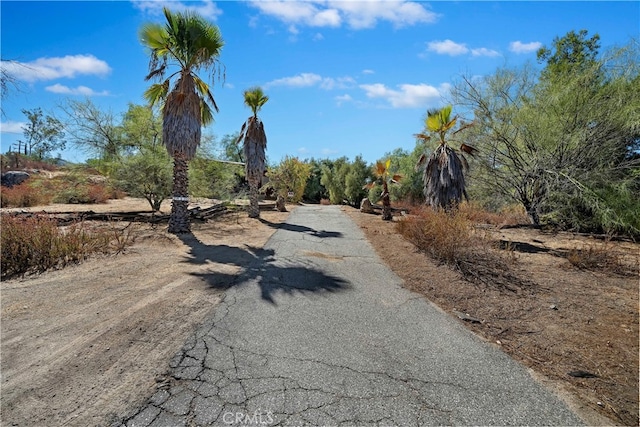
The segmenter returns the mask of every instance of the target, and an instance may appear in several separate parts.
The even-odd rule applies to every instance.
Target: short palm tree
[[[164,13],[166,20],[165,25],[151,23],[143,25],[139,33],[142,44],[150,49],[150,71],[145,80],[157,79],[161,81],[147,88],[144,95],[151,105],[161,104],[163,113],[163,141],[169,153],[174,158],[173,181],[173,199],[168,231],[175,234],[190,232],[190,225],[188,207],[188,162],[194,157],[201,140],[201,127],[213,122],[213,108],[217,113],[218,109],[208,84],[196,74],[203,69],[214,75],[219,71],[218,57],[224,44],[218,27],[208,22],[202,16],[192,13],[175,13],[165,8]],[[176,66],[178,70],[166,76],[169,66]],[[171,81],[175,76],[177,80],[171,87]]]
[[[374,169],[375,180],[362,187],[365,189],[370,189],[377,185],[382,185],[383,189],[381,196],[383,207],[382,219],[387,221],[392,220],[393,216],[392,217],[390,198],[389,187],[388,189],[389,184],[397,183],[402,179],[401,175],[391,173],[390,170],[391,159],[389,159],[384,163],[378,160]]]
[[[269,99],[260,87],[254,87],[244,91],[244,104],[252,110],[253,115],[246,120],[241,129],[237,142],[243,142],[243,150],[245,162],[245,172],[249,187],[249,198],[250,204],[248,210],[248,217],[257,219],[260,215],[258,200],[258,191],[261,186],[266,169],[266,159],[265,155],[267,140],[262,120],[256,115],[261,108]]]
[[[452,136],[472,125],[473,124],[462,124],[457,130],[453,131],[457,122],[457,116],[451,119],[452,106],[448,105],[442,108],[429,110],[425,122],[426,133],[417,134],[416,137],[426,142],[432,138],[428,133],[437,135],[439,139],[439,145],[428,158],[425,153],[421,156],[415,168],[422,167],[425,163],[423,176],[424,192],[426,203],[435,209],[443,209],[447,210],[458,205],[463,197],[467,198],[465,177],[464,173],[468,168],[468,163],[463,153],[473,154],[474,148],[463,143],[458,151],[449,146],[452,140],[446,138],[448,132],[452,131]]]

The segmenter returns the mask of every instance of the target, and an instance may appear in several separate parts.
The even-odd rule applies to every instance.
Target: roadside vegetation
[[[91,226],[85,223],[79,223],[66,227],[58,227],[57,222],[53,219],[38,215],[27,217],[20,217],[8,214],[2,216],[1,250],[2,279],[9,278],[30,273],[39,273],[50,269],[61,268],[69,264],[80,262],[90,256],[100,254],[114,254],[124,251],[133,241],[130,224],[124,228],[119,225],[109,224],[105,227]]]

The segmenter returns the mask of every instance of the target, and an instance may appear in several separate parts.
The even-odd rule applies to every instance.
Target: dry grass
[[[112,224],[102,228],[92,228],[82,223],[75,224],[62,228],[58,227],[55,220],[43,216],[21,217],[10,215],[2,215],[1,248],[2,279],[29,273],[37,273],[82,261],[93,254],[102,253],[120,253],[133,242],[133,234],[129,226],[122,228]]]
[[[474,229],[470,213],[478,211],[466,209],[459,209],[449,213],[442,211],[435,211],[427,207],[420,207],[412,209],[412,214],[397,222],[397,231],[421,251],[426,253],[437,262],[449,265],[461,273],[465,280],[504,291],[517,292],[536,286],[533,282],[515,273],[512,266],[516,260],[516,255],[512,250],[502,251],[496,250],[492,241],[480,231]]]
[[[610,273],[621,275],[638,275],[640,266],[631,264],[625,262],[622,255],[616,251],[611,242],[606,241],[600,244],[592,243],[579,247],[574,247],[565,253],[564,256],[572,266],[578,269],[597,272]]]

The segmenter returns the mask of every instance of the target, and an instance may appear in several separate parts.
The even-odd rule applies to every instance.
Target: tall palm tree
[[[208,22],[198,14],[173,12],[164,7],[166,25],[149,23],[142,26],[139,34],[142,44],[150,50],[149,73],[145,80],[157,79],[161,81],[152,85],[146,90],[144,95],[151,105],[161,103],[163,113],[163,141],[169,153],[174,158],[173,181],[173,199],[168,231],[175,234],[190,232],[190,224],[188,210],[188,162],[194,157],[201,140],[201,127],[213,122],[213,108],[217,113],[218,107],[207,83],[196,74],[202,70],[210,72],[212,76],[219,72],[219,56],[224,43],[218,27]],[[167,76],[167,71],[171,65],[179,69]],[[176,82],[171,87],[171,81],[175,76]]]
[[[363,189],[370,189],[377,185],[382,185],[383,189],[381,196],[383,207],[382,219],[389,222],[393,218],[391,210],[390,195],[388,186],[399,182],[402,178],[402,176],[398,174],[392,174],[390,171],[391,158],[384,163],[377,161],[374,170],[375,180],[364,186]]]
[[[243,150],[245,162],[245,170],[246,178],[249,184],[249,197],[250,203],[247,215],[251,218],[259,218],[260,214],[258,199],[258,192],[264,177],[266,165],[265,150],[266,150],[267,140],[262,121],[258,118],[257,113],[261,108],[269,99],[260,87],[254,87],[244,91],[244,104],[252,110],[253,115],[246,120],[241,129],[237,142],[243,141]]]
[[[417,138],[427,142],[432,138],[428,133],[435,134],[439,139],[439,145],[427,159],[426,153],[421,156],[415,168],[421,167],[426,163],[423,174],[424,192],[426,203],[435,209],[443,209],[447,210],[459,204],[463,196],[467,199],[466,186],[464,173],[468,168],[468,163],[463,153],[473,155],[475,148],[463,143],[458,151],[449,145],[453,140],[447,139],[447,133],[453,130],[457,122],[457,116],[451,118],[452,106],[448,105],[440,109],[430,109],[425,120],[425,132],[416,135]],[[451,133],[454,135],[472,125],[473,124],[461,124],[459,128]]]

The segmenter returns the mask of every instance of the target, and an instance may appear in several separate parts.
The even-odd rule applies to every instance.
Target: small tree
[[[307,181],[311,173],[311,165],[307,163],[301,162],[298,158],[286,156],[277,167],[269,169],[267,173],[269,180],[265,187],[274,189],[276,195],[285,199],[289,198],[288,194],[293,193],[293,197],[290,197],[290,201],[296,203],[301,201],[304,193]]]
[[[383,211],[382,220],[392,220],[391,204],[390,201],[389,184],[394,184],[399,182],[403,178],[398,174],[392,174],[389,169],[391,164],[391,159],[389,159],[384,163],[377,161],[373,171],[376,178],[375,180],[365,185],[363,188],[370,189],[377,185],[382,185],[382,192],[381,197],[383,204]]]
[[[447,139],[447,133],[453,130],[457,123],[457,116],[451,118],[452,106],[451,105],[438,109],[428,110],[425,122],[425,132],[415,136],[427,143],[433,134],[439,138],[439,145],[427,159],[426,153],[422,155],[416,167],[420,167],[426,162],[423,178],[426,203],[435,209],[448,209],[460,203],[463,196],[467,199],[466,186],[464,172],[467,168],[468,164],[462,152],[472,154],[475,149],[462,143],[459,153],[448,144],[452,141]],[[451,133],[454,135],[467,128],[470,124],[463,125]]]
[[[170,196],[172,191],[172,167],[170,158],[163,146],[150,146],[141,149],[137,154],[131,155],[125,158],[114,167],[113,176],[116,181],[118,187],[125,191],[130,195],[134,197],[142,197],[146,199],[154,212],[159,211],[162,202]]]
[[[22,111],[28,119],[28,123],[24,129],[24,134],[25,140],[18,140],[19,146],[24,146],[24,155],[34,155],[41,160],[52,151],[56,149],[64,149],[66,144],[64,139],[65,134],[63,131],[64,127],[62,123],[55,118],[48,115],[44,116],[40,107],[32,110],[23,109]]]

